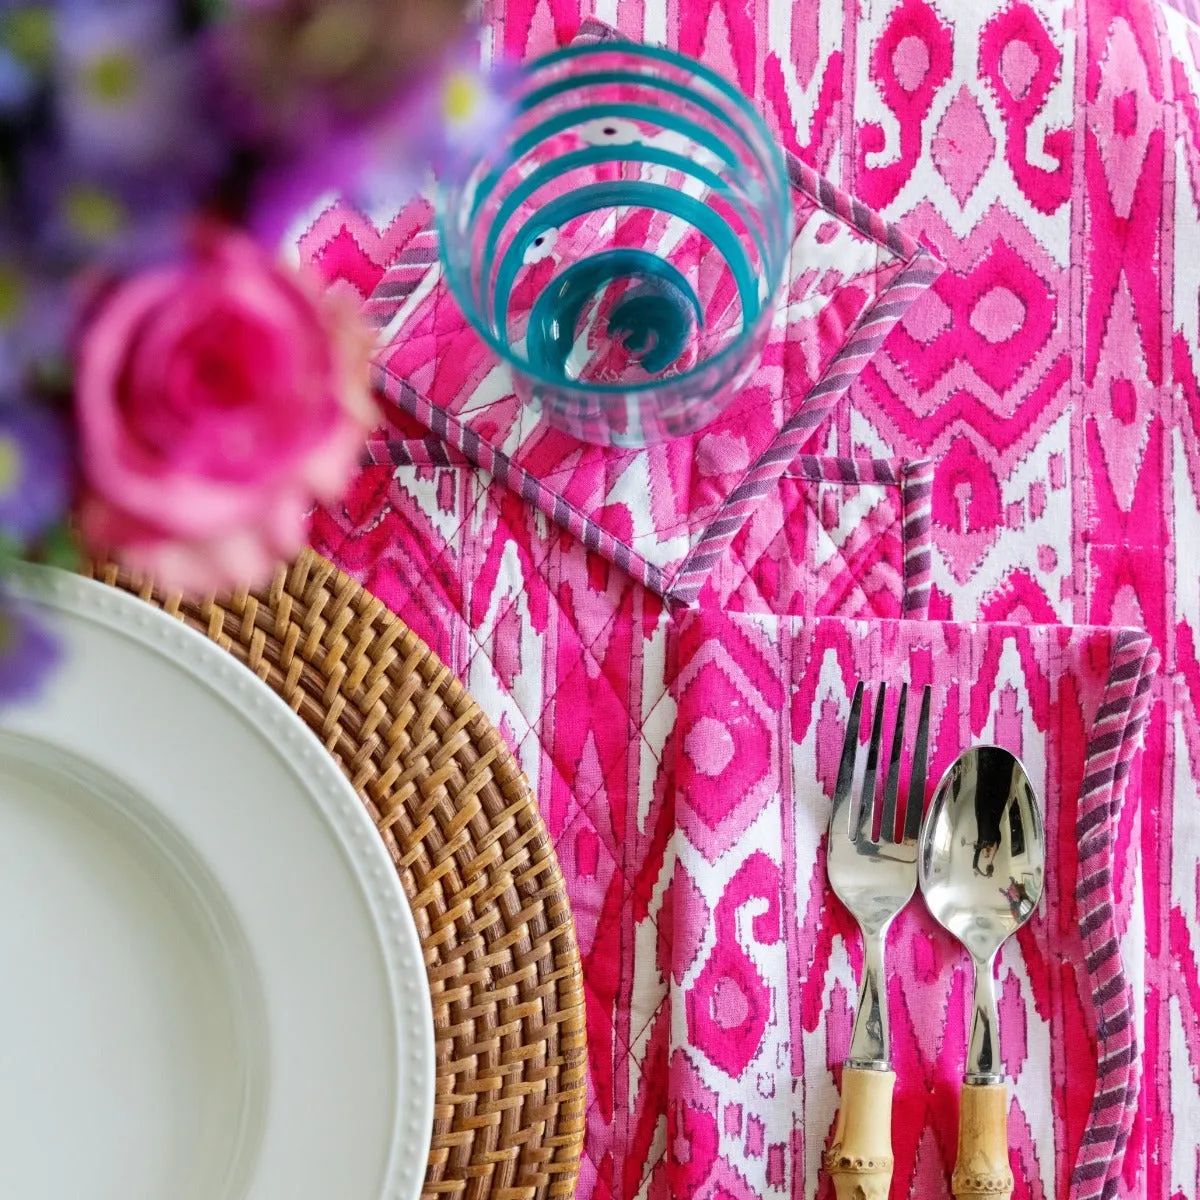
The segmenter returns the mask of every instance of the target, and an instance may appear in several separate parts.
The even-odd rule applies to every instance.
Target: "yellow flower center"
[[[37,5],[22,8],[5,16],[0,22],[0,38],[16,58],[28,66],[38,68],[48,65],[52,59],[55,39],[55,22],[53,13],[48,6]]]
[[[0,437],[0,495],[9,495],[14,491],[18,481],[20,464],[20,452],[15,442],[9,437]]]
[[[140,73],[139,64],[133,54],[124,49],[114,49],[96,57],[89,65],[85,75],[87,88],[94,98],[103,103],[114,106],[125,103],[135,95],[138,89]]]
[[[0,326],[9,326],[15,323],[24,306],[25,300],[25,285],[21,274],[13,264],[0,262]]]
[[[449,75],[445,83],[443,96],[444,116],[449,123],[461,123],[471,119],[482,101],[482,92],[476,77],[465,71],[456,71]]]
[[[118,197],[96,186],[90,185],[79,185],[68,190],[64,196],[62,204],[63,215],[69,227],[87,241],[103,241],[116,235],[125,227],[127,215],[125,208]]]

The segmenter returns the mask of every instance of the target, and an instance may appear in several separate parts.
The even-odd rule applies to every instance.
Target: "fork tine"
[[[835,788],[830,820],[830,833],[835,832],[840,814],[843,820],[842,830],[848,837],[851,832],[849,825],[849,800],[851,793],[856,755],[864,685],[860,680],[856,686],[847,723],[842,753]]]
[[[918,837],[924,808],[927,763],[931,690],[929,685],[924,686],[912,763],[906,806],[906,816],[904,838],[906,843],[915,843]]]
[[[902,683],[893,733],[892,743],[884,789],[880,836],[880,842],[896,844],[896,814],[900,765],[905,729],[908,683]]]
[[[874,819],[874,810],[877,799],[876,778],[878,757],[882,735],[882,724],[886,693],[886,684],[881,683],[878,690],[866,765],[861,789],[856,834],[852,840],[858,842],[864,840],[864,831],[868,842],[874,841],[871,837]]]

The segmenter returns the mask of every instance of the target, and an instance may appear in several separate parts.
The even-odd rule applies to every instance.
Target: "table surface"
[[[703,59],[753,95],[786,146],[932,248],[948,267],[928,297],[915,305],[809,446],[815,455],[901,460],[934,457],[932,617],[1141,626],[1163,654],[1146,741],[1138,828],[1146,923],[1140,1112],[1116,1195],[1200,1196],[1200,802],[1199,564],[1185,550],[1200,540],[1200,27],[1154,0],[954,4],[915,0],[713,0],[493,0],[484,10],[496,47],[523,57],[567,41],[587,15]],[[367,467],[344,505],[317,513],[312,543],[401,614],[462,679],[514,748],[536,789],[571,892],[588,991],[591,1094],[581,1196],[664,1195],[669,1011],[658,927],[671,815],[655,782],[671,713],[664,686],[668,617],[659,599],[534,514],[514,493],[465,465],[436,465],[412,429],[413,467]],[[388,263],[388,235],[332,209],[303,234],[300,252],[365,296]],[[894,615],[905,581],[898,572],[844,589],[810,587],[789,595],[789,612]],[[775,501],[772,517],[796,547],[846,549],[846,530],[813,529],[810,508]],[[1052,1168],[1053,1194],[1066,1195],[1065,1169]],[[741,547],[749,578],[765,568]]]

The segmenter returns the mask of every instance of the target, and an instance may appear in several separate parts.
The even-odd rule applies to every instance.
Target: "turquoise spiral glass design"
[[[440,189],[438,215],[443,262],[449,285],[468,318],[495,351],[513,367],[518,394],[537,405],[548,421],[587,441],[635,446],[694,431],[719,416],[756,364],[773,318],[792,238],[791,193],[783,157],[758,113],[737,89],[701,64],[663,49],[613,42],[564,48],[525,68],[509,137]]]

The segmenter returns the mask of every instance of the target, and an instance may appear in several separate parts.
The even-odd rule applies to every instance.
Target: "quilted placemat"
[[[760,367],[723,416],[697,433],[641,450],[589,446],[546,424],[514,395],[511,376],[467,324],[440,275],[436,237],[425,209],[416,207],[401,225],[411,231],[395,245],[395,258],[366,303],[367,318],[381,331],[375,382],[399,415],[409,414],[478,466],[492,473],[555,521],[661,595],[691,603],[742,524],[776,483],[914,299],[933,283],[942,267],[912,239],[792,157],[788,157],[796,228],[788,281]],[[393,463],[387,432],[369,443],[373,462]],[[615,37],[607,27],[591,21],[581,29],[580,38]]]
[[[698,596],[698,606],[728,612],[831,616],[862,620],[873,617],[920,619],[929,615],[931,597],[933,460],[898,460],[828,457],[802,452],[786,467],[778,483],[747,518],[705,580]]]

